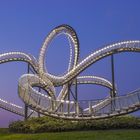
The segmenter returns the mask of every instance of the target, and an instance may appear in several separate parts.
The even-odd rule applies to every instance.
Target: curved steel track
[[[93,119],[104,118],[118,115],[122,115],[128,113],[138,110],[140,107],[140,89],[130,94],[126,94],[125,96],[114,97],[110,96],[106,99],[94,101],[70,101],[66,99],[69,91],[68,85],[83,84],[95,84],[109,88],[111,91],[113,88],[112,83],[106,79],[102,77],[94,76],[79,76],[83,71],[91,65],[104,58],[113,54],[125,52],[140,52],[140,41],[136,40],[124,41],[108,45],[92,53],[80,62],[79,59],[79,43],[77,35],[73,28],[67,25],[62,25],[53,29],[50,33],[46,38],[41,48],[38,61],[33,56],[20,52],[13,52],[2,54],[0,56],[0,63],[4,63],[12,61],[23,61],[29,63],[35,71],[35,74],[25,74],[19,79],[18,90],[19,95],[22,100],[32,109],[42,114],[60,118],[67,119],[77,120],[86,119]],[[53,75],[48,72],[45,64],[45,60],[47,49],[52,41],[61,34],[65,35],[68,39],[69,44],[70,48],[70,53],[69,64],[67,70],[63,75],[59,76]],[[56,94],[55,87],[60,87],[58,86],[62,86],[62,89],[57,97]],[[33,87],[39,87],[46,91],[47,94],[44,94],[38,91]]]

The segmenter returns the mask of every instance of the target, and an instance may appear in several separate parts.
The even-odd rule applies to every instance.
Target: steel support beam
[[[39,87],[38,91],[41,92],[41,88]],[[40,113],[38,111],[38,117],[40,117]],[[40,100],[39,98],[39,103],[38,103],[40,106]]]
[[[114,55],[112,53],[111,58],[111,69],[112,73],[111,71],[112,75],[112,90],[111,97],[115,97],[115,93],[116,95],[115,90],[115,81],[114,68]]]
[[[68,83],[68,93],[67,98],[68,96],[68,101],[70,101],[70,94],[71,90],[70,92],[71,85],[72,84]],[[68,108],[68,115],[70,112],[70,105],[69,102],[67,108],[68,106],[67,110]]]
[[[25,112],[25,118],[23,119],[27,120],[28,116],[28,106],[25,102],[24,114]],[[27,69],[27,73],[30,73],[30,64],[28,63]]]
[[[75,80],[75,97],[76,103],[78,100],[78,90],[77,81],[77,77]]]
[[[28,106],[25,102],[25,108],[24,112],[25,114],[25,118],[23,119],[27,120],[28,118]]]
[[[114,56],[112,53],[111,58],[111,69],[112,73],[111,71],[112,75],[112,85],[111,98],[113,98],[116,96],[115,89],[115,79],[114,66]],[[114,111],[115,107],[116,104],[114,98],[112,102],[112,99],[111,102],[111,110]]]

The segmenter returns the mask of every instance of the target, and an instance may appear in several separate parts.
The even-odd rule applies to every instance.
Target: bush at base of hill
[[[25,121],[19,121],[13,122],[9,124],[9,128],[10,132],[23,133],[32,133],[51,132],[57,132],[66,131],[83,130],[96,130],[115,129],[139,129],[140,127],[140,118],[138,118],[130,116],[115,117],[107,119],[94,120],[82,121],[73,121],[58,119],[53,118],[44,116],[46,117],[35,118],[31,118]]]

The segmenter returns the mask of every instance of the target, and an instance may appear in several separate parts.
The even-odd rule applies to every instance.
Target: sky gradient
[[[108,44],[115,42],[126,40],[140,40],[140,7],[139,9],[140,1],[138,0],[85,0],[87,1],[77,0],[39,0],[0,0],[0,53],[12,51],[20,51],[31,54],[38,58],[39,52],[45,38],[53,28],[61,24],[67,24],[73,27],[76,31],[78,35],[80,43],[80,61],[92,52]],[[114,56],[115,60],[115,81],[117,85],[118,93],[121,95],[134,90],[140,87],[140,68],[139,64],[140,58],[140,53],[122,53]],[[20,105],[24,105],[18,96],[17,89],[18,79],[22,74],[27,73],[27,64],[22,62],[11,62],[13,63],[1,64],[0,67],[0,98],[2,98]],[[48,50],[46,61],[48,71],[55,74],[60,74],[64,72],[68,64],[69,52],[66,41],[63,37],[56,38]],[[108,96],[108,90],[105,88],[97,86],[86,85],[86,86],[78,86],[78,99],[94,99],[106,97]],[[111,80],[111,75],[110,56],[93,65],[80,75],[91,75],[102,76],[110,80]],[[13,120],[21,119],[21,117],[0,109],[0,127],[5,127]]]

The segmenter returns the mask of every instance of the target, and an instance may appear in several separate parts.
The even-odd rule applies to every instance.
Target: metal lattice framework
[[[84,70],[98,61],[103,58],[117,53],[126,52],[140,52],[140,40],[124,41],[106,46],[92,53],[80,62],[79,59],[79,43],[77,35],[73,28],[67,25],[62,25],[53,29],[48,36],[47,36],[43,45],[41,48],[38,61],[33,56],[20,52],[13,52],[5,53],[0,55],[0,64],[12,61],[22,61],[26,62],[31,66],[35,73],[33,74],[25,74],[20,77],[18,85],[18,90],[19,96],[23,101],[31,109],[30,113],[33,110],[44,115],[48,115],[53,117],[67,119],[75,120],[104,118],[113,116],[126,114],[138,110],[140,107],[140,90],[137,90],[124,96],[116,96],[117,91],[114,86],[113,83],[102,77],[94,76],[79,76]],[[65,35],[68,39],[70,48],[70,57],[67,72],[60,76],[56,76],[49,73],[46,68],[45,61],[46,53],[50,43],[54,40],[53,39],[61,34]],[[70,87],[79,85],[80,84],[94,84],[106,87],[111,91],[109,97],[105,99],[92,101],[93,100],[85,101],[78,101],[76,97],[74,100],[70,100],[67,98],[70,91]],[[20,115],[25,116],[23,108],[16,105],[0,99],[0,107],[12,112]],[[58,96],[56,94],[55,87],[60,87],[58,86],[63,86]],[[37,91],[34,87],[38,87],[44,90],[47,94],[42,93],[41,91]]]

